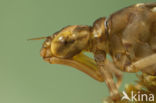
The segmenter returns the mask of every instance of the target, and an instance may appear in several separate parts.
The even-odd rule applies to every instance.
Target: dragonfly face
[[[51,36],[47,37],[43,45],[40,53],[44,60],[50,63],[55,64],[62,64],[66,65],[71,66],[80,70],[87,74],[93,78],[101,82],[103,81],[103,79],[100,74],[98,70],[97,66],[94,60],[83,54],[84,51],[89,51],[89,48],[91,44],[93,36],[92,32],[92,28],[88,26],[81,26],[75,25],[73,26],[68,26],[56,33]]]

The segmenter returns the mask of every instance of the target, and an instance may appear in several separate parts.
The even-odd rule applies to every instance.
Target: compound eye
[[[72,38],[68,36],[67,37],[65,36],[61,36],[54,38],[51,44],[51,48],[52,54],[53,54],[58,57],[63,58],[69,58],[78,53],[81,51],[78,46],[78,41],[74,38]]]
[[[77,54],[81,52],[83,48],[84,49],[85,48],[88,42],[89,37],[88,34],[89,33],[77,31],[77,29],[75,26],[73,30],[71,25],[71,27],[65,28],[66,29],[62,31],[57,34],[54,38],[51,43],[51,51],[54,56],[61,58],[68,58],[72,57]]]

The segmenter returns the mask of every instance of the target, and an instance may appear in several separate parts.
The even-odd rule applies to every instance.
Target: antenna
[[[32,38],[27,40],[37,40],[46,39],[48,37],[39,37],[37,38]]]

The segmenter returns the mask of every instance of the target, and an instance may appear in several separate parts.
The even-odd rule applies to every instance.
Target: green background
[[[59,65],[54,64],[54,65],[44,62],[40,56],[40,49],[44,40],[36,41],[27,41],[27,39],[35,37],[40,37],[50,35],[67,25],[73,25],[77,24],[86,25],[92,25],[93,22],[100,17],[104,16],[108,16],[114,12],[129,5],[141,2],[150,2],[156,0],[63,0],[0,0],[0,103],[101,103],[102,99],[103,99],[109,95],[107,87],[104,83],[100,83],[96,81],[84,74],[70,67]],[[126,73],[126,76],[124,73],[124,80],[120,90],[121,92],[123,89],[125,84],[133,81],[136,79],[135,75]]]

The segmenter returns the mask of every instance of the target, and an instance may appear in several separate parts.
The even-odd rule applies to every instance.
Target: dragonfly
[[[136,73],[140,71],[152,75],[156,75],[156,3],[140,3],[126,7],[112,14],[108,18],[102,17],[96,20],[91,26],[87,25],[71,25],[67,26],[55,33],[49,36],[45,37],[38,38],[32,39],[34,40],[45,39],[40,52],[41,57],[47,62],[51,64],[61,64],[70,66],[75,68],[83,72],[99,82],[105,82],[108,88],[110,93],[110,97],[114,100],[118,99],[120,97],[118,88],[119,88],[123,78],[122,74],[125,72]],[[89,52],[93,54],[94,58],[89,58],[91,57],[85,55],[85,52]],[[112,61],[107,58],[106,59],[106,55],[111,55]],[[118,78],[116,82],[112,79],[115,77]]]

